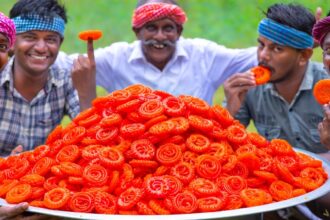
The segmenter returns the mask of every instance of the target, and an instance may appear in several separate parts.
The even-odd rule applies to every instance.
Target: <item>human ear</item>
[[[308,49],[304,49],[301,51],[301,55],[299,63],[301,65],[306,65],[312,56],[313,54],[313,49],[311,48],[306,48]]]

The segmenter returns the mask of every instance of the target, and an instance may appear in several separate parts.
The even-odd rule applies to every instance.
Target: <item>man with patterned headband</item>
[[[316,82],[322,79],[329,77],[323,69],[322,64],[310,61],[313,51],[313,44],[312,29],[315,22],[315,16],[305,8],[299,5],[291,4],[274,4],[268,8],[265,19],[261,20],[258,29],[259,34],[258,41],[258,50],[257,50],[259,65],[267,67],[271,70],[271,77],[269,83],[259,86],[255,86],[250,72],[234,75],[227,80],[224,85],[227,102],[227,108],[240,122],[247,126],[252,119],[259,133],[269,140],[279,138],[287,140],[292,146],[310,151],[319,154],[327,159],[330,159],[329,153],[327,148],[321,144],[318,129],[318,123],[322,121],[323,115],[322,107],[316,101],[313,95],[313,88]],[[271,218],[268,215],[276,215],[275,219],[318,219],[305,206],[301,205],[288,210],[282,210],[277,213],[269,213],[265,215],[265,219]]]
[[[108,47],[95,50],[96,74],[96,83],[100,86],[104,87],[109,92],[120,89],[135,83],[142,83],[154,89],[158,89],[166,91],[176,95],[181,94],[192,95],[203,99],[211,104],[214,93],[227,77],[235,73],[244,71],[257,64],[256,53],[256,48],[240,49],[229,49],[210,41],[203,39],[189,39],[181,37],[183,30],[183,25],[187,21],[187,17],[183,9],[178,6],[174,0],[163,0],[159,1],[151,0],[140,0],[134,12],[132,22],[132,28],[138,40],[130,44],[123,42],[114,43]],[[60,54],[57,61],[63,66],[72,64],[65,54]]]
[[[15,35],[16,31],[15,30],[15,26],[11,19],[10,19],[2,13],[0,11],[0,70],[1,70],[8,60],[8,52],[9,50],[13,45],[15,41]]]
[[[313,34],[314,38],[318,41],[323,51],[323,61],[324,67],[328,73],[329,75],[330,73],[330,13],[328,13],[327,17],[324,18],[317,22],[314,26],[313,30]],[[321,141],[330,151],[330,103],[323,106],[324,113],[324,117],[323,121],[319,124],[318,128],[320,133]]]
[[[60,47],[63,40],[65,25],[67,19],[64,7],[55,0],[19,0],[13,7],[10,12],[10,17],[16,25],[16,40],[12,50],[14,55],[3,69],[0,75],[0,98],[1,102],[0,109],[0,156],[7,156],[17,145],[22,145],[24,150],[30,150],[39,145],[44,144],[49,133],[60,123],[64,115],[68,115],[72,118],[78,114],[81,109],[85,109],[91,105],[83,100],[79,100],[77,92],[72,85],[71,74],[70,70],[54,65]]]

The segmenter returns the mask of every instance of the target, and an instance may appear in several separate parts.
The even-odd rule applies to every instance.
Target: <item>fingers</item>
[[[249,72],[245,72],[247,73],[239,73],[235,74],[226,81],[227,86],[230,87],[239,87],[246,86],[251,87],[256,85],[255,82],[255,78],[253,74]]]
[[[92,39],[88,39],[87,44],[87,55],[89,60],[92,65],[96,64],[95,63],[94,50],[93,44],[93,40]]]
[[[95,61],[93,61],[91,62],[89,57],[86,57],[82,55],[79,55],[77,59],[75,59],[73,63],[73,67],[72,72],[83,71],[85,72],[91,70],[95,69]]]
[[[14,206],[8,207],[0,207],[0,215],[4,216],[8,218],[11,218],[17,216],[21,214],[25,211],[26,211],[28,207],[28,203],[24,202],[25,203],[21,203]]]
[[[318,125],[318,130],[320,134],[323,128],[323,125],[321,121]]]
[[[38,214],[34,214],[34,215],[29,216],[25,216],[21,219],[26,220],[51,220],[60,219],[58,218],[57,218],[45,215]]]
[[[323,104],[324,118],[330,121],[330,105],[329,104],[325,104],[324,106]]]
[[[13,149],[11,153],[11,155],[14,155],[22,152],[23,150],[23,146],[21,145],[19,145]]]
[[[317,7],[315,14],[315,18],[317,22],[318,21],[321,19],[322,13],[322,8],[321,7]]]

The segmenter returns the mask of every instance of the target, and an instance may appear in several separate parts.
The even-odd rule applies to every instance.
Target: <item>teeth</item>
[[[31,55],[31,57],[35,58],[33,59],[44,60],[48,58],[45,56]]]
[[[164,44],[154,44],[154,47],[158,49],[163,49],[165,47]]]

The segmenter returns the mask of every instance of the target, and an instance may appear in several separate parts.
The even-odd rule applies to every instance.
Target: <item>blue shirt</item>
[[[206,39],[186,39],[182,37],[176,42],[176,50],[173,56],[162,71],[157,68],[147,61],[142,51],[141,41],[136,41],[132,43],[121,42],[115,43],[107,47],[95,50],[96,68],[96,83],[104,88],[109,92],[116,90],[122,89],[132,84],[143,84],[154,89],[163,90],[175,95],[185,94],[201,98],[211,104],[214,93],[223,82],[231,75],[238,72],[244,72],[257,64],[256,48],[240,49],[229,49]],[[62,66],[72,65],[72,60],[78,55],[72,55],[69,60],[65,53],[60,53],[58,57],[57,63]]]
[[[313,88],[316,82],[322,79],[330,77],[323,69],[323,65],[315,62],[309,62],[304,78],[297,93],[291,103],[288,103],[284,98],[280,96],[271,83],[259,86],[249,90],[242,106],[239,111],[235,116],[242,123],[247,126],[252,119],[258,131],[258,132],[269,140],[276,138],[281,138],[287,140],[292,146],[310,151],[316,153],[322,153],[327,152],[327,149],[320,144],[320,137],[317,129],[318,123],[322,121],[323,117],[323,113],[322,106],[317,103],[313,95]]]
[[[80,109],[77,91],[72,87],[71,75],[69,71],[64,69],[60,69],[54,65],[50,67],[48,81],[44,88],[29,102],[14,88],[13,79],[13,74],[12,70],[14,58],[12,58],[0,74],[0,156],[8,156],[12,150],[18,145],[22,145],[25,150],[31,150],[39,145],[44,144],[47,136],[61,121],[64,115],[68,114],[72,118],[78,114]]]

